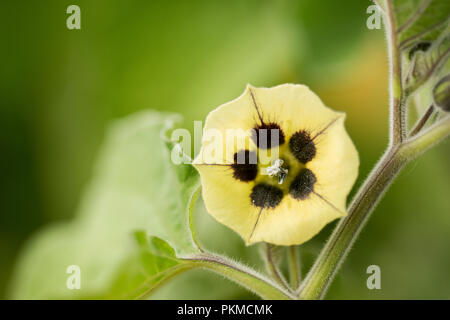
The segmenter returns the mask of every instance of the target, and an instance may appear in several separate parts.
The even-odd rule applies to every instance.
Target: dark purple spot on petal
[[[250,196],[252,204],[255,206],[262,208],[275,208],[281,201],[283,197],[283,191],[279,188],[269,184],[261,183],[254,186],[252,192]]]
[[[236,179],[244,182],[248,182],[253,180],[256,178],[258,170],[257,163],[256,152],[251,152],[248,150],[241,150],[234,154],[234,162],[231,166],[233,173],[233,177]]]
[[[313,159],[316,154],[316,148],[312,138],[308,132],[304,130],[300,130],[293,135],[289,141],[289,145],[290,149],[293,154],[301,163],[305,164]]]
[[[269,149],[284,144],[285,140],[285,136],[279,125],[275,123],[263,123],[257,126],[253,130],[252,135],[252,139],[256,145],[260,148],[265,149]]]
[[[314,190],[314,186],[317,180],[315,174],[310,170],[305,168],[297,175],[291,184],[289,190],[290,195],[294,198],[299,200],[303,200],[307,198]]]

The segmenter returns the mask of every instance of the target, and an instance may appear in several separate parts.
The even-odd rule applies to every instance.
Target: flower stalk
[[[297,246],[291,246],[289,247],[288,248],[288,256],[289,270],[290,282],[291,288],[294,290],[298,290],[301,279],[301,273],[299,255]]]
[[[275,256],[274,258],[273,253],[274,248],[273,246],[269,244],[265,244],[263,253],[265,262],[270,276],[274,280],[282,287],[289,291],[291,291],[279,268],[277,261],[275,261]]]

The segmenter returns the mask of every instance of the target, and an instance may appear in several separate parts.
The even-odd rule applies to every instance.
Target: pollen
[[[267,174],[272,177],[277,177],[278,179],[278,184],[283,184],[288,174],[289,170],[287,167],[283,166],[285,160],[281,159],[276,159],[273,165],[269,166],[267,169]]]

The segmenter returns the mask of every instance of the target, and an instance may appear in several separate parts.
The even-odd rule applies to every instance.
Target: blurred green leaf
[[[181,272],[195,267],[195,263],[181,260],[176,257],[175,250],[165,241],[157,237],[148,237],[146,232],[140,231],[135,233],[139,248],[138,253],[126,262],[120,270],[119,275],[116,279],[112,287],[108,292],[108,298],[126,298],[131,299],[147,297],[159,285]]]
[[[175,115],[147,111],[130,116],[113,124],[109,130],[97,161],[94,176],[82,198],[77,215],[72,222],[52,226],[31,239],[16,267],[12,297],[23,299],[48,298],[112,298],[135,297],[171,275],[188,266],[177,259],[175,253],[183,255],[197,252],[188,228],[186,211],[193,192],[199,185],[198,175],[190,164],[173,165],[170,156],[170,151],[162,137],[163,130],[177,119]],[[79,265],[81,272],[81,290],[67,290],[66,282],[69,275],[65,271],[69,265]]]

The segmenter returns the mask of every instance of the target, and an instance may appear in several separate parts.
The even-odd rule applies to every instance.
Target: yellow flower
[[[247,245],[262,241],[279,245],[290,245],[301,244],[316,235],[327,223],[346,214],[346,198],[357,177],[359,162],[358,154],[344,127],[345,114],[331,110],[307,87],[302,85],[286,84],[270,88],[255,88],[249,85],[241,96],[230,102],[220,106],[209,114],[206,120],[200,153],[193,162],[201,176],[203,197],[208,212],[217,220],[241,235]]]

